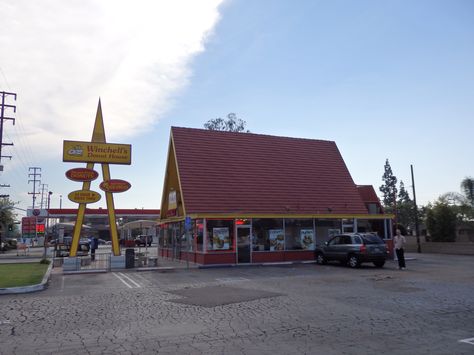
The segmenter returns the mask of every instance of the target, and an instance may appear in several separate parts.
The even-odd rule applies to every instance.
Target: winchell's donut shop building
[[[172,127],[170,136],[159,223],[159,252],[161,256],[191,261],[202,265],[263,263],[314,260],[314,247],[326,241],[334,235],[347,232],[375,232],[391,246],[392,230],[392,215],[385,214],[372,186],[355,184],[334,141],[293,138],[246,133],[226,132],[187,128]]]

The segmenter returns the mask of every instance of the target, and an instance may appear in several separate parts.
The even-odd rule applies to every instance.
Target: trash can
[[[135,258],[135,250],[132,248],[128,248],[127,250],[126,248],[125,259],[125,267],[128,268],[134,268]]]

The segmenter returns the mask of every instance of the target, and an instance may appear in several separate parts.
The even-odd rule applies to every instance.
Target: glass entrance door
[[[237,226],[237,263],[251,263],[251,230],[250,226]]]

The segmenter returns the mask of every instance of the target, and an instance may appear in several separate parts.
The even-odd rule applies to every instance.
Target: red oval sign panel
[[[106,192],[116,193],[121,192],[128,191],[126,190],[130,189],[131,185],[129,182],[123,180],[117,179],[110,179],[112,180],[108,180],[104,181],[99,185],[100,189]]]
[[[73,168],[75,169],[71,169],[66,172],[66,177],[71,180],[80,182],[91,181],[95,180],[98,176],[99,174],[95,170],[86,168]]]

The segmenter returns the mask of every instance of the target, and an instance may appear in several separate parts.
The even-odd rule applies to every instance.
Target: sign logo
[[[39,209],[34,209],[33,212],[34,217],[35,216],[39,216],[41,212]]]
[[[72,155],[73,156],[82,156],[83,152],[83,150],[82,146],[78,145],[68,150],[68,154]]]
[[[100,143],[92,142],[70,141],[65,140],[63,143],[63,162],[82,162],[105,163],[121,164],[130,165],[131,163],[131,145],[127,144],[120,144]]]
[[[102,191],[114,193],[124,192],[131,188],[131,184],[128,182],[124,180],[116,179],[112,179],[104,181],[99,185],[99,186]]]
[[[75,168],[67,171],[65,175],[69,179],[73,181],[83,182],[95,180],[98,176],[99,174],[95,170],[86,168]]]
[[[101,195],[98,193],[94,191],[84,190],[77,190],[70,193],[69,193],[68,197],[72,202],[81,203],[92,203],[97,202],[101,199]]]

